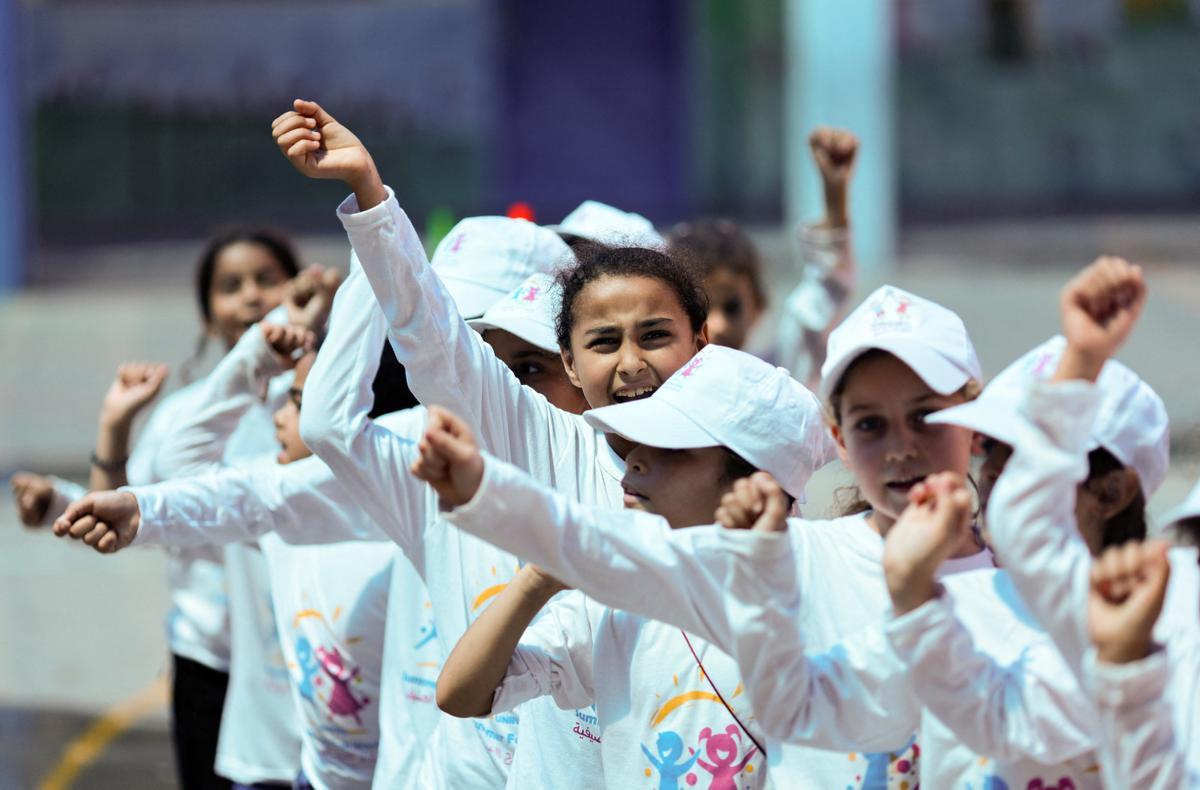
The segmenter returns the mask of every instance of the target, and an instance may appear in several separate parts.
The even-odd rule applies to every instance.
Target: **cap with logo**
[[[1146,497],[1152,496],[1165,479],[1169,462],[1169,423],[1165,406],[1158,394],[1134,372],[1117,360],[1108,360],[1097,379],[1101,402],[1091,433],[1090,449],[1103,446],[1121,463],[1136,470]],[[1011,445],[1016,443],[1019,421],[1012,418],[1033,382],[1051,379],[1066,345],[1065,337],[1056,336],[1029,351],[998,374],[975,401],[943,410],[927,417],[928,422],[958,424]]]
[[[431,261],[433,267],[453,297],[461,315],[468,318],[480,317],[493,303],[505,296],[532,274],[549,272],[572,259],[571,250],[556,233],[524,220],[488,216],[466,218],[457,223],[437,247]]]
[[[982,380],[982,372],[975,349],[960,317],[948,308],[890,285],[884,285],[869,296],[829,335],[826,358],[821,371],[820,395],[827,399],[851,363],[865,352],[878,349],[894,355],[907,365],[931,388],[942,395],[958,391],[970,379]]]
[[[623,211],[607,204],[588,199],[567,215],[559,225],[548,226],[548,230],[554,231],[564,237],[578,237],[604,244],[647,247],[661,249],[666,243],[649,220],[639,214]]]
[[[597,408],[583,414],[588,423],[605,432],[616,433],[636,443],[667,449],[682,449],[724,446],[756,468],[772,474],[784,489],[799,501],[804,502],[804,487],[814,472],[836,457],[836,450],[816,397],[782,368],[775,367],[749,354],[722,346],[708,345],[645,399]]]
[[[505,297],[493,303],[480,318],[469,320],[467,324],[481,333],[489,329],[497,329],[506,331],[546,351],[557,352],[559,348],[555,330],[555,321],[561,297],[561,290],[551,275],[538,273],[530,276],[520,285]]]

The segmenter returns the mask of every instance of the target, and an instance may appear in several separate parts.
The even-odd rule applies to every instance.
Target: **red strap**
[[[681,630],[682,635],[705,679],[723,705],[744,733],[758,749],[765,759],[767,755],[767,751],[744,724],[733,709],[725,699],[709,675],[686,633]]]

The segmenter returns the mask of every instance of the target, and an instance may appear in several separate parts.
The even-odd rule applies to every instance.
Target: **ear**
[[[695,350],[697,352],[709,344],[707,320],[701,327],[696,336],[696,345]]]
[[[843,465],[849,469],[848,456],[848,452],[845,445],[843,432],[839,425],[831,425],[829,428],[831,435],[836,445],[839,458]]]
[[[1095,483],[1093,489],[1099,498],[1102,516],[1106,520],[1111,518],[1126,508],[1134,499],[1140,490],[1140,482],[1135,471],[1130,466],[1110,472]]]
[[[984,442],[986,437],[980,433],[975,433],[972,438],[971,451],[972,456],[981,457],[985,457],[986,453],[984,449]]]
[[[575,370],[573,360],[573,356],[569,350],[560,347],[560,356],[565,370],[572,385],[581,390],[583,389],[581,382]]]

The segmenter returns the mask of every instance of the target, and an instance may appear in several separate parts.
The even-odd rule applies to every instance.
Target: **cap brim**
[[[857,358],[872,350],[881,350],[896,356],[910,368],[932,389],[942,395],[948,395],[958,391],[970,380],[971,376],[925,344],[898,337],[887,337],[855,348],[844,355],[843,360],[822,379],[819,389],[823,400],[828,398],[834,385]]]
[[[1164,514],[1161,523],[1165,526],[1169,526],[1181,521],[1200,517],[1200,484],[1196,484],[1182,503]]]
[[[688,449],[721,446],[721,442],[713,437],[676,409],[651,396],[642,400],[606,406],[587,411],[583,416],[590,425],[604,432],[617,434],[635,443],[666,449]]]
[[[442,281],[454,300],[456,306],[463,317],[469,319],[481,317],[486,311],[507,294],[507,292],[492,288],[470,281],[452,277],[441,277]]]
[[[553,331],[544,325],[537,322],[516,316],[501,316],[488,320],[486,316],[476,319],[472,319],[467,322],[472,328],[481,333],[490,329],[505,331],[547,352],[558,353],[559,347]]]
[[[1015,427],[1020,422],[1013,419],[1013,405],[1007,399],[999,398],[988,399],[985,395],[976,400],[941,410],[929,415],[925,419],[926,423],[957,425],[988,436],[1011,446],[1017,444],[1017,431]]]

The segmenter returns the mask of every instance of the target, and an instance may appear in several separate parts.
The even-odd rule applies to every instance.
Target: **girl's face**
[[[580,389],[572,383],[558,354],[546,351],[504,330],[490,329],[483,333],[484,339],[492,348],[497,357],[508,367],[522,384],[530,387],[544,396],[552,404],[560,409],[578,414],[587,410],[588,405]]]
[[[846,375],[841,397],[840,424],[832,428],[841,459],[855,477],[863,496],[874,510],[874,525],[883,534],[908,504],[907,494],[915,484],[936,472],[953,471],[965,476],[969,470],[973,432],[958,426],[925,423],[925,417],[934,412],[963,402],[960,394],[942,395],[929,388],[908,366],[890,354],[878,354],[854,364]]]
[[[586,285],[576,298],[569,351],[562,351],[563,361],[573,384],[581,389],[591,408],[646,398],[707,343],[706,327],[694,333],[689,319],[674,290],[658,278],[639,276],[605,276]]]
[[[266,246],[253,242],[236,242],[223,248],[217,255],[209,297],[211,310],[209,330],[231,348],[248,327],[256,323],[283,301],[288,277],[287,272]]]
[[[736,349],[742,349],[761,313],[761,308],[755,298],[753,284],[749,276],[731,269],[719,267],[710,272],[705,280],[705,289],[708,295],[710,306],[706,322],[711,342]]]
[[[673,529],[711,523],[721,498],[732,486],[732,482],[724,479],[728,451],[722,447],[674,450],[635,445],[626,456],[626,471],[622,481],[625,507],[656,514],[665,518]]]
[[[287,400],[275,413],[273,418],[276,431],[276,437],[281,449],[277,456],[277,463],[286,464],[308,457],[312,454],[301,438],[299,426],[304,385],[317,355],[309,352],[296,363],[294,381]]]

